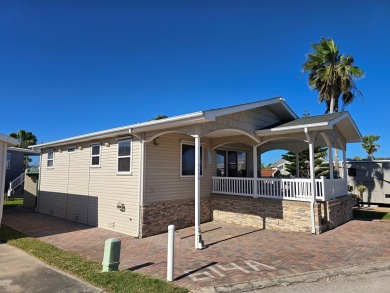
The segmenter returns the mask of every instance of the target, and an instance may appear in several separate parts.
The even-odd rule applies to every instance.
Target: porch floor
[[[194,249],[194,227],[177,230],[175,241],[175,283],[190,289],[249,281],[271,279],[288,275],[355,265],[360,265],[383,261],[390,261],[390,223],[377,221],[360,221],[354,220],[326,233],[314,236],[301,233],[282,232],[243,227],[216,222],[202,223],[203,238],[209,247],[200,251]],[[4,210],[3,224],[44,241],[101,263],[105,238],[117,237],[122,240],[121,263],[119,268],[147,274],[162,279],[166,279],[166,251],[167,235],[163,234],[141,239],[136,239],[132,237],[100,228],[93,227],[37,213],[21,208]]]

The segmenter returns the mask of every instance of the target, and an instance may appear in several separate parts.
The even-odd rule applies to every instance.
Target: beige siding
[[[272,112],[266,108],[262,107],[264,108],[259,108],[245,111],[233,114],[231,114],[219,117],[216,119],[216,123],[224,126],[228,128],[235,128],[244,130],[250,132],[252,132],[256,130],[261,129],[267,126],[280,122],[280,119]]]
[[[54,168],[46,168],[47,152],[43,152],[40,185],[39,208],[40,212],[50,214],[64,218],[136,236],[138,232],[138,199],[139,177],[139,159],[140,143],[134,139],[132,145],[131,174],[123,175],[117,174],[117,139],[79,144],[74,153],[67,153],[68,146],[61,148],[62,152],[55,150]],[[90,167],[91,153],[90,145],[94,143],[101,143],[101,167]],[[121,211],[117,208],[118,204],[124,205],[125,209]],[[109,146],[104,145],[108,142]]]
[[[154,145],[153,142],[145,144],[146,152],[145,181],[145,192],[144,203],[148,203],[171,200],[188,199],[194,199],[194,177],[180,177],[180,167],[181,141],[195,141],[191,136],[175,133],[163,135],[159,139],[159,145]],[[210,139],[202,137],[201,142],[203,146],[203,175],[200,181],[201,191],[201,197],[210,197],[212,180],[211,181],[212,171],[212,165],[209,166],[207,157],[210,153]],[[209,161],[212,162],[213,158]]]

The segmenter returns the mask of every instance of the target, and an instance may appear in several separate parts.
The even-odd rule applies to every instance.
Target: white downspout
[[[311,218],[312,230],[312,234],[316,234],[315,219],[315,212],[314,207],[316,200],[316,191],[315,176],[315,172],[314,167],[315,169],[314,160],[314,143],[309,133],[307,128],[305,128],[304,131],[306,136],[309,143],[309,147],[310,167],[310,171],[311,191],[311,195],[312,193],[311,200],[311,205],[310,203],[311,209]]]
[[[141,211],[143,207],[144,184],[145,163],[145,141],[143,138],[139,137],[140,141],[140,153],[139,158],[140,156],[139,169],[139,183],[138,204],[138,212],[137,210],[138,216],[137,214],[138,221],[138,225],[137,238],[141,237],[141,228],[142,230],[141,223]]]
[[[35,212],[39,212],[40,193],[41,178],[42,172],[42,161],[43,153],[41,148],[40,150],[40,159],[39,170],[37,186],[36,191],[36,200],[37,206],[36,204]]]
[[[4,196],[3,191],[4,193],[5,181],[6,166],[7,146],[7,142],[0,141],[0,152],[1,150],[0,157],[1,155],[0,162],[0,166],[1,170],[0,187],[1,194],[0,195],[0,226],[1,224],[3,214]]]

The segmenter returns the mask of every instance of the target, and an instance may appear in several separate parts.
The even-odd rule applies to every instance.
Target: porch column
[[[343,153],[343,179],[347,179],[347,175],[346,160],[346,149],[344,146]]]
[[[195,249],[202,249],[203,247],[203,243],[201,235],[200,222],[200,138],[198,134],[197,134],[193,136],[195,139],[195,172],[194,176],[195,186]]]
[[[257,187],[258,169],[258,163],[257,146],[253,146],[253,195],[256,199],[257,197]]]
[[[314,141],[307,128],[305,128],[304,131],[306,136],[309,143],[309,148],[310,168],[310,172],[311,192],[311,205],[310,203],[311,209],[311,218],[312,230],[312,234],[316,234],[315,221],[315,214],[314,207],[316,200],[316,191],[315,172],[314,151]]]
[[[300,152],[296,153],[296,178],[299,178],[300,174],[298,173],[300,173],[299,170],[299,153]]]
[[[330,179],[334,179],[334,174],[333,157],[333,149],[332,147],[328,147],[328,151],[329,165],[329,174]]]
[[[311,200],[311,210],[312,218],[311,216],[312,226],[312,234],[316,234],[315,227],[314,208],[314,206],[316,198],[316,188],[315,175],[314,152],[314,145],[313,143],[309,143],[309,147],[310,165],[310,171],[311,187],[311,191],[312,195]]]

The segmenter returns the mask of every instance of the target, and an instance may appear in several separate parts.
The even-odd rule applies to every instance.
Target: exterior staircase
[[[9,188],[8,187],[7,197],[11,197],[15,192],[15,191],[19,186],[23,186],[24,180],[25,178],[25,174],[23,173],[22,172],[19,176],[12,181],[10,181]]]

